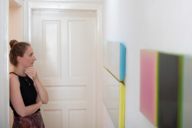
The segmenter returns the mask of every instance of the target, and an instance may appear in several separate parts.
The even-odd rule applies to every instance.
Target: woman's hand
[[[33,67],[30,67],[26,69],[25,73],[33,80],[36,90],[38,93],[38,95],[40,99],[37,98],[37,102],[41,101],[43,104],[47,104],[48,102],[48,94],[46,90],[42,85],[38,77],[37,72]]]
[[[37,72],[35,68],[34,67],[31,67],[27,68],[25,72],[33,81],[37,79]]]

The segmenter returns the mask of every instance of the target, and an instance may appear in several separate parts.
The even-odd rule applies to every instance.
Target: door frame
[[[93,122],[94,128],[100,128],[101,126],[102,121],[101,114],[101,107],[102,103],[101,99],[102,99],[101,93],[102,87],[101,88],[102,82],[102,78],[101,73],[102,75],[103,61],[103,44],[102,19],[103,15],[102,14],[103,10],[102,3],[89,3],[91,2],[85,3],[76,3],[64,2],[42,1],[25,1],[24,6],[24,40],[31,42],[31,21],[32,11],[36,9],[48,9],[67,10],[76,10],[91,11],[95,11],[96,15],[96,19],[97,19],[96,23],[97,28],[96,29],[96,44],[95,49],[96,47],[96,54],[95,52],[96,57],[95,78],[96,76],[95,83],[96,86],[94,88],[95,91],[96,89],[95,96],[95,110],[93,119],[95,121]]]
[[[0,127],[3,128],[9,128],[9,62],[8,55],[9,51],[8,44],[8,30],[9,24],[8,20],[9,16],[9,1],[7,0],[0,0],[0,36],[0,111],[1,115],[0,122]]]
[[[97,16],[97,33],[99,36],[98,40],[99,39],[101,42],[102,26],[102,7],[101,3],[96,3],[98,4],[92,3],[73,3],[63,2],[59,2],[35,1],[25,1],[24,6],[24,39],[30,42],[31,40],[31,20],[32,10],[37,9],[49,9],[66,10],[80,10],[91,11],[95,11]]]

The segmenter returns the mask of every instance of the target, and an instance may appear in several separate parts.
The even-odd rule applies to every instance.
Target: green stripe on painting
[[[179,80],[178,95],[178,128],[182,128],[182,125],[183,121],[182,123],[183,116],[182,118],[182,113],[183,107],[182,109],[183,99],[182,101],[183,97],[183,86],[182,88],[183,84],[183,68],[184,58],[185,57],[181,56],[179,58]]]
[[[182,117],[181,115],[182,121],[182,128],[192,128],[192,106],[191,108],[192,104],[192,97],[191,99],[192,95],[191,91],[192,89],[192,56],[186,56],[185,54],[183,64],[183,78],[182,82],[183,80],[182,89]]]
[[[158,85],[159,81],[158,77],[159,71],[159,67],[158,69],[159,65],[159,54],[157,51],[156,62],[157,60],[156,65],[156,111],[155,115],[156,113],[155,118],[156,118],[155,121],[155,125],[158,126],[158,102],[159,96],[158,98],[159,92],[159,83]]]

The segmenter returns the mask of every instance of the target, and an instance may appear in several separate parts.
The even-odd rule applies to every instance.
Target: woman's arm
[[[48,102],[48,94],[46,90],[40,81],[38,77],[37,72],[33,67],[28,67],[30,68],[27,68],[26,72],[28,75],[29,76],[33,79],[36,90],[38,92],[38,96],[42,102],[43,104],[47,104]]]
[[[10,75],[10,99],[13,106],[16,112],[22,117],[24,117],[30,115],[34,113],[39,109],[42,104],[42,102],[40,101],[35,104],[29,106],[25,106],[21,95],[20,88],[20,84],[17,76],[13,75]]]
[[[43,104],[47,104],[48,102],[48,94],[45,88],[44,89],[44,85],[43,87],[38,77],[37,78],[33,80],[37,91],[38,91],[38,95]]]

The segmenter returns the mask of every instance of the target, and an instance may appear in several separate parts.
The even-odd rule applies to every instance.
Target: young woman
[[[10,45],[11,49],[9,54],[10,62],[13,66],[13,70],[10,74],[10,105],[13,111],[14,115],[14,120],[12,128],[44,128],[44,123],[40,112],[40,108],[42,104],[46,104],[48,101],[48,95],[46,90],[42,85],[38,77],[37,72],[33,67],[33,65],[36,59],[34,55],[33,50],[30,44],[26,42],[19,42],[15,40],[11,40]]]

